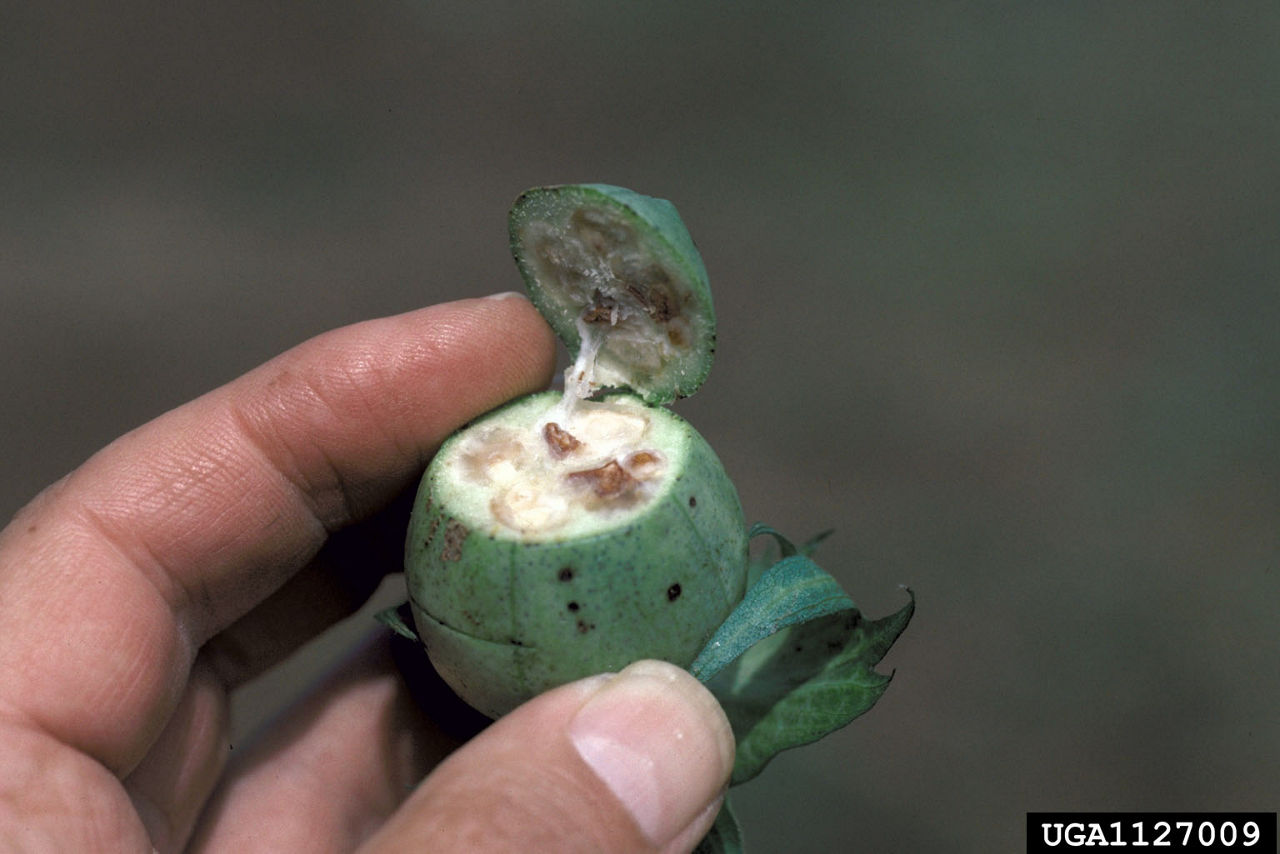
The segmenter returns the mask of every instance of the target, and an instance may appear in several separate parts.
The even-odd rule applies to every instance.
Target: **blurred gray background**
[[[747,513],[800,537],[835,526],[822,560],[872,616],[900,606],[908,583],[920,597],[916,620],[884,663],[896,679],[874,711],[819,745],[786,755],[736,796],[752,851],[988,852],[1021,850],[1026,810],[1274,810],[1280,802],[1280,631],[1280,295],[1280,8],[1273,4],[990,4],[435,2],[424,0],[173,3],[8,0],[0,9],[0,357],[1,517],[115,436],[327,328],[454,298],[520,287],[505,245],[505,210],[520,190],[539,183],[605,180],[676,201],[704,254],[719,305],[719,359],[703,391],[676,407],[706,434],[739,486]],[[238,733],[257,723],[366,622],[363,615],[237,703]]]

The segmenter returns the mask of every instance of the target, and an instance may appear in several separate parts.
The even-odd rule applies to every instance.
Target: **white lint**
[[[634,512],[647,504],[665,481],[670,470],[669,457],[657,448],[663,442],[654,434],[647,408],[637,402],[598,402],[573,399],[571,417],[557,420],[556,412],[567,404],[562,397],[540,416],[478,431],[460,448],[461,473],[484,494],[492,520],[525,536],[543,536],[581,522],[586,518]]]

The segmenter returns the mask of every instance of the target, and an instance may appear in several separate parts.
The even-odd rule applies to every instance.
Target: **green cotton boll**
[[[431,661],[447,683],[468,703],[494,718],[549,688],[592,674],[618,670],[641,658],[660,658],[687,668],[746,593],[747,535],[738,496],[715,453],[689,423],[628,393],[568,405],[557,392],[526,396],[491,413],[449,439],[434,458],[420,486],[407,538],[406,564],[412,614]]]

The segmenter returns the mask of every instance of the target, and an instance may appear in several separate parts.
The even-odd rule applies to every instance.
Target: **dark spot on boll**
[[[577,629],[579,633],[584,634],[595,628],[595,623],[588,623],[581,619],[577,621]]]
[[[667,596],[668,600],[674,602],[681,595],[682,591],[681,585],[678,583],[674,583],[667,589]]]
[[[458,561],[462,555],[462,546],[469,533],[469,529],[455,519],[451,519],[447,522],[444,534],[444,543],[441,555],[442,561]]]
[[[572,601],[568,603],[567,607],[570,612],[576,612],[580,609],[580,605],[577,601]]]
[[[512,645],[521,647],[525,645],[521,640],[514,638],[510,638],[508,642]]]
[[[688,503],[690,508],[695,508],[697,505],[697,501],[695,496],[689,496]]]
[[[561,567],[557,575],[557,577],[560,582],[570,582],[574,577],[574,570],[570,567]]]

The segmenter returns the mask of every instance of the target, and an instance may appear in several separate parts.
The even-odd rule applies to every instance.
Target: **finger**
[[[342,662],[257,742],[239,751],[205,811],[188,850],[192,852],[350,852],[401,803],[426,772],[457,744],[430,727],[410,698],[391,659],[387,632],[372,631],[356,652]]]
[[[197,662],[182,698],[161,735],[143,760],[124,782],[134,807],[147,829],[152,845],[157,852],[182,851],[200,810],[212,790],[225,763],[228,749],[229,712],[225,690],[211,670]]]
[[[542,320],[524,300],[468,300],[349,327],[315,338],[223,388],[149,423],[113,443],[22,511],[0,537],[0,713],[85,751],[119,774],[127,773],[151,745],[183,693],[187,670],[201,644],[267,597],[316,554],[329,532],[368,515],[409,483],[442,437],[470,417],[545,383],[553,363],[553,339]]]
[[[200,655],[211,663],[226,687],[231,690],[266,671],[333,624],[351,615],[372,595],[386,574],[403,571],[404,537],[417,487],[414,483],[374,517],[333,534],[316,557],[271,596],[205,644]]]
[[[648,661],[631,665],[615,676],[589,678],[542,695],[501,719],[443,762],[361,851],[371,854],[409,850],[488,852],[689,851],[708,830],[726,786],[733,761],[733,742],[729,725],[716,701],[691,675],[670,664]]]
[[[0,850],[7,852],[142,852],[150,850],[149,839],[118,780],[98,762],[45,734],[0,718]]]

